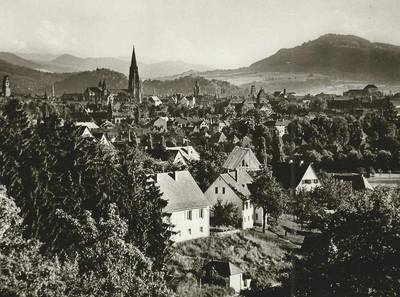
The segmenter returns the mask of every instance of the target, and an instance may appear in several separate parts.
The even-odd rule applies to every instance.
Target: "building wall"
[[[235,292],[240,292],[240,291],[242,288],[242,275],[241,273],[239,274],[231,275],[229,278],[229,286],[235,290]]]
[[[228,184],[219,176],[210,187],[206,190],[205,195],[212,205],[215,205],[219,199],[224,203],[233,203],[237,207],[242,218],[242,229],[253,228],[253,217],[254,209],[252,205],[249,200],[243,201],[233,190],[229,184]],[[248,208],[244,207],[244,202],[248,202]],[[218,193],[216,193],[216,188],[218,188]]]
[[[176,242],[205,237],[209,237],[209,206],[203,208],[203,218],[200,218],[200,208],[195,209],[176,211],[171,214],[170,219],[170,223],[175,226],[171,229],[178,234],[173,235],[171,239]],[[188,220],[188,211],[192,211],[192,218]]]
[[[321,186],[321,184],[316,174],[312,168],[313,167],[309,166],[306,171],[302,179],[299,184],[296,188],[296,191],[300,191],[302,189],[308,191],[310,191],[319,186]]]
[[[244,201],[243,200],[242,211],[242,228],[244,229],[248,229],[253,227],[254,225],[254,209],[253,205],[249,199]]]

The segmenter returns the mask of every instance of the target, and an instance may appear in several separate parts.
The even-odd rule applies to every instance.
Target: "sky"
[[[10,51],[16,53],[39,53],[62,54],[67,53],[83,57],[109,57],[130,56],[133,43],[139,61],[145,62],[152,61],[177,60],[219,68],[233,68],[245,66],[273,54],[281,48],[289,48],[317,38],[326,33],[349,34],[356,35],[370,40],[400,45],[400,0],[222,0],[30,0],[0,0],[0,51]]]

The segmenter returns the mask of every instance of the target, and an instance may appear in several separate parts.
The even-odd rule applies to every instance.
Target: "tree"
[[[313,239],[314,243],[303,249],[305,253],[303,259],[296,265],[298,269],[296,277],[298,287],[296,296],[378,296],[396,296],[400,290],[399,278],[400,274],[400,266],[398,261],[400,233],[400,220],[399,211],[400,203],[399,190],[379,189],[374,191],[357,192],[353,195],[347,196],[332,215],[325,218],[325,223],[321,225],[321,234]]]
[[[263,232],[265,233],[266,222],[265,221],[267,212],[276,220],[277,220],[284,211],[286,207],[288,198],[281,186],[272,175],[268,168],[263,170],[259,173],[255,179],[252,184],[249,184],[249,189],[251,193],[250,199],[256,207],[260,207],[263,211]]]
[[[221,200],[218,200],[216,204],[212,207],[213,219],[212,223],[216,226],[232,226],[236,228],[240,227],[241,223],[241,218],[239,210],[233,203],[229,202],[227,202],[223,204]]]

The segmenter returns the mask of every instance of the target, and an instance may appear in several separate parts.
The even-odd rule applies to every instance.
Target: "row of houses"
[[[172,240],[177,242],[209,236],[210,228],[210,219],[213,215],[211,209],[219,200],[223,203],[233,203],[239,211],[241,219],[241,229],[253,228],[255,224],[261,225],[263,214],[261,209],[255,207],[250,200],[250,191],[248,186],[253,182],[252,171],[257,171],[261,169],[261,165],[250,148],[235,147],[223,165],[226,172],[220,174],[207,190],[203,193],[191,175],[189,171],[180,171],[156,174],[153,179],[160,188],[164,199],[168,201],[166,212],[171,213],[170,222],[173,226],[174,235]],[[317,176],[310,164],[285,163],[278,170],[277,177],[286,188],[297,191],[301,188],[308,190],[321,185]]]

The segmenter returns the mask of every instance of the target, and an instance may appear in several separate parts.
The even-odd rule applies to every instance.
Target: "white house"
[[[82,126],[86,127],[91,130],[98,129],[99,129],[99,127],[96,123],[92,122],[75,122],[75,126],[79,126],[78,127]]]
[[[224,168],[230,170],[239,169],[243,169],[249,171],[256,171],[261,169],[261,163],[259,162],[254,154],[250,148],[238,147],[237,145],[230,154],[223,165]]]
[[[171,239],[176,242],[209,236],[209,219],[210,203],[201,190],[189,172],[190,171],[177,171],[166,173],[159,173],[155,175],[155,182],[159,187],[162,194],[162,198],[169,202],[163,211],[172,215],[169,218],[169,222],[173,225],[172,229],[175,233]]]
[[[158,119],[154,121],[153,126],[159,128],[161,130],[166,131],[168,130],[167,126],[168,128],[168,124],[169,118],[167,117],[159,117]]]
[[[273,174],[276,178],[282,185],[284,188],[289,189],[293,192],[297,192],[301,190],[310,191],[319,186],[321,186],[319,179],[314,170],[311,164],[306,163],[302,162],[297,163],[291,161],[279,163],[273,166]]]
[[[220,261],[214,260],[207,263],[204,267],[206,274],[206,279],[212,280],[214,276],[214,272],[218,274],[218,276],[223,277],[226,281],[226,285],[234,289],[236,293],[240,292],[241,290],[248,289],[250,286],[251,279],[243,279],[243,271],[238,267],[230,262],[226,261]]]
[[[168,151],[176,154],[173,162],[174,164],[178,164],[187,165],[188,160],[189,161],[199,161],[200,159],[200,154],[196,151],[194,147],[187,145],[189,146],[185,146],[167,147],[166,150]]]
[[[287,128],[290,122],[286,120],[281,120],[283,121],[276,121],[275,124],[275,128],[278,132],[279,137],[281,137],[286,134],[288,133],[288,128]]]
[[[162,102],[158,96],[150,96],[148,99],[149,103],[154,106],[156,107],[161,105],[162,103]]]
[[[249,199],[250,193],[247,185],[253,182],[253,178],[244,170],[238,170],[236,169],[220,175],[210,186],[206,191],[205,195],[212,205],[215,205],[220,199],[223,204],[228,203],[233,203],[238,209],[242,219],[242,229],[253,228],[253,222],[254,209],[253,205]]]

